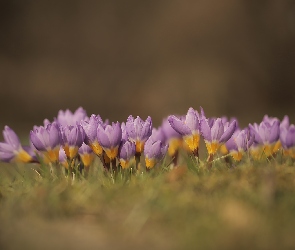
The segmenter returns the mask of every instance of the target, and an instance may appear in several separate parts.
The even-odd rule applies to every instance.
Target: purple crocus
[[[97,136],[99,144],[101,145],[104,150],[106,154],[110,159],[110,160],[114,160],[117,156],[118,154],[118,150],[122,137],[122,132],[121,127],[119,122],[115,123],[112,123],[112,125],[106,125],[104,128],[102,125],[98,124],[97,132]]]
[[[61,147],[60,146],[59,155],[59,160],[60,164],[66,168],[67,170],[69,165],[69,163],[68,165],[67,156],[63,148]]]
[[[126,125],[126,131],[128,135],[128,139],[136,144],[136,153],[140,154],[143,152],[144,146],[145,143],[150,136],[152,132],[152,120],[150,116],[149,115],[145,122],[138,116],[134,120],[133,116],[130,115],[127,120]]]
[[[34,161],[32,155],[23,148],[16,133],[9,127],[7,126],[6,125],[3,131],[4,142],[0,142],[0,160],[4,162],[9,162],[14,161],[21,162],[25,162],[25,163]]]
[[[130,160],[134,158],[135,154],[135,144],[132,142],[128,140],[126,141],[122,140],[121,144],[119,148],[119,156],[120,164],[123,169],[127,169],[128,168],[130,164]]]
[[[94,160],[94,156],[95,156],[92,150],[89,146],[84,143],[83,143],[81,147],[79,148],[78,152],[80,156],[82,162],[85,168],[89,168],[89,167],[93,161]]]
[[[295,158],[295,127],[293,124],[288,127],[282,127],[280,131],[280,139],[284,152],[285,155],[288,155],[292,157],[293,158]]]
[[[176,156],[177,153],[179,149],[182,145],[183,139],[182,141],[182,136],[172,128],[168,120],[169,119],[164,119],[161,126],[163,133],[165,137],[165,141],[168,145],[168,155],[172,157]]]
[[[279,120],[275,120],[271,123],[263,121],[258,125],[257,123],[251,124],[248,125],[255,136],[254,140],[255,144],[251,149],[251,154],[256,158],[260,158],[263,152],[265,156],[269,156],[273,154],[274,152],[274,148],[275,144],[278,140],[280,135],[280,124]]]
[[[163,158],[167,151],[168,147],[169,146],[163,143],[159,140],[153,140],[155,139],[151,136],[146,142],[144,148],[144,154],[145,158],[146,168],[149,169],[153,168],[157,162]]]
[[[286,114],[284,117],[282,121],[280,123],[280,120],[276,117],[270,117],[267,115],[266,114],[263,118],[263,122],[270,123],[268,124],[273,125],[274,122],[279,122],[280,124],[280,131],[283,128],[288,128],[290,124],[289,122],[289,118]],[[274,154],[275,153],[282,147],[279,137],[275,143],[274,141],[274,145],[272,150]]]
[[[253,143],[254,141],[254,134],[247,128],[243,130],[236,130],[232,136],[226,143],[226,147],[230,153],[234,160],[239,161],[241,160],[244,153],[245,152],[248,150]]]
[[[208,123],[210,122],[203,115],[200,122],[200,127],[201,133],[205,141],[207,149],[209,155],[214,155],[222,144],[229,140],[230,138],[233,134],[236,128],[236,124],[237,124],[235,120],[230,123],[230,124],[225,126],[223,123],[221,118],[214,119],[213,122]]]
[[[66,154],[68,159],[71,160],[75,158],[78,154],[78,151],[80,147],[81,147],[84,140],[84,131],[81,125],[74,125],[76,126],[68,125],[70,126],[65,126],[61,127],[61,130],[62,140],[61,140],[63,148]]]
[[[75,125],[83,120],[87,118],[87,114],[85,110],[81,107],[79,107],[73,114],[68,108],[66,111],[60,110],[56,119],[56,121],[59,125],[64,126]]]
[[[103,122],[100,116],[92,114],[88,121],[86,120],[81,121],[81,126],[83,127],[85,134],[85,142],[93,151],[96,155],[101,156],[103,152],[103,150],[101,146],[98,141],[97,134],[97,129],[99,124],[104,127],[106,126]]]
[[[61,141],[61,134],[60,129],[56,122],[51,123],[53,124],[48,124],[45,129],[43,126],[37,127],[30,131],[30,139],[36,149],[44,154],[50,162],[58,162],[59,158],[59,152]]]
[[[188,146],[191,151],[197,156],[198,156],[198,151],[200,138],[199,121],[199,113],[192,108],[189,108],[189,109],[185,117],[185,119],[180,118],[174,115],[172,115],[168,117],[168,121],[173,129],[182,136],[184,141]]]

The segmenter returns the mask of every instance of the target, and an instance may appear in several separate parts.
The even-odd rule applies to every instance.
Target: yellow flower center
[[[156,163],[156,160],[154,159],[150,159],[146,157],[145,160],[146,166],[149,170],[150,169],[154,167]]]
[[[27,163],[33,160],[32,159],[32,158],[25,150],[21,149],[22,150],[18,151],[16,158],[16,161],[21,162]]]
[[[220,146],[221,145],[217,142],[204,142],[206,143],[206,147],[209,155],[214,155],[217,151]]]
[[[200,136],[199,134],[194,134],[192,135],[184,136],[183,138],[185,142],[188,146],[191,151],[193,152],[198,149],[199,146]]]

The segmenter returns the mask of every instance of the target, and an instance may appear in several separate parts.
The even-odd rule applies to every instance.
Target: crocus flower
[[[265,156],[269,156],[272,155],[274,150],[273,150],[275,145],[279,138],[280,132],[280,124],[279,120],[275,120],[272,124],[271,123],[262,121],[259,125],[255,123],[253,125],[249,124],[250,130],[254,133],[255,137],[254,141],[255,143],[251,149],[250,151],[252,155],[256,158],[260,158],[263,152]]]
[[[169,119],[164,119],[162,123],[162,130],[165,137],[165,141],[168,145],[168,155],[172,157],[176,155],[179,149],[182,145],[182,136],[172,128],[168,120]]]
[[[236,128],[236,122],[235,120],[231,122],[228,126],[224,126],[224,125],[221,118],[218,118],[213,121],[211,127],[208,120],[204,117],[202,117],[200,123],[200,127],[201,133],[205,141],[207,150],[209,155],[214,155],[217,151],[220,146],[227,141],[228,141],[233,134]]]
[[[138,116],[134,120],[133,116],[129,116],[126,123],[126,131],[128,135],[128,139],[136,144],[136,153],[142,153],[143,149],[144,149],[144,145],[146,141],[150,136],[152,132],[152,122],[151,117],[149,117],[144,121]]]
[[[135,145],[133,142],[126,140],[128,141],[122,141],[120,146],[119,149],[119,158],[120,164],[123,169],[127,169],[128,168],[130,164],[130,160],[131,160],[134,158],[135,154]]]
[[[61,141],[61,136],[60,129],[56,122],[51,123],[53,124],[48,124],[45,129],[43,126],[41,126],[30,131],[30,139],[36,149],[41,152],[47,157],[49,161],[54,162],[58,162],[59,158],[59,152]]]
[[[81,107],[79,107],[73,114],[68,108],[66,111],[60,110],[56,119],[56,122],[60,125],[64,126],[75,125],[78,123],[79,123],[87,117],[87,114],[85,110]]]
[[[268,123],[272,125],[275,122],[279,122],[280,124],[280,131],[283,128],[288,128],[290,124],[289,122],[289,118],[288,116],[284,116],[283,120],[280,123],[280,120],[276,117],[270,117],[267,115],[266,114],[263,118],[263,122],[264,122]],[[276,142],[274,143],[273,150],[272,148],[273,153],[276,153],[282,146],[280,140],[280,138],[278,138]]]
[[[199,113],[192,108],[189,108],[189,109],[185,118],[186,119],[182,119],[177,117],[173,115],[168,117],[168,121],[173,129],[181,135],[182,135],[184,141],[195,155],[198,156],[198,151],[200,138],[199,123]]]
[[[81,121],[81,126],[83,127],[85,134],[85,142],[93,151],[96,155],[101,156],[103,152],[103,150],[101,146],[98,141],[97,136],[97,129],[99,124],[105,127],[105,126],[100,116],[98,115],[96,115],[92,114],[88,121],[85,120]]]
[[[164,144],[159,140],[154,140],[151,136],[146,142],[144,148],[144,154],[145,158],[146,168],[149,169],[153,168],[157,162],[163,158],[167,151],[168,147],[169,146]]]
[[[62,143],[63,148],[66,154],[68,159],[70,160],[74,159],[77,155],[78,153],[78,149],[81,147],[84,140],[84,131],[81,125],[74,125],[76,126],[68,125],[70,126],[65,126],[61,127]]]
[[[280,139],[282,146],[284,150],[284,155],[288,155],[292,157],[293,158],[295,158],[295,127],[293,124],[288,127],[282,127],[280,131]]]
[[[81,147],[80,147],[78,152],[81,158],[82,164],[83,162],[84,167],[89,168],[89,167],[93,161],[94,159],[94,154],[92,150],[89,146],[84,143],[83,143]]]
[[[119,122],[115,123],[112,123],[112,125],[108,125],[104,128],[102,125],[98,124],[97,132],[97,136],[99,144],[101,145],[104,150],[106,154],[110,159],[110,160],[114,160],[117,156],[118,154],[118,150],[121,140],[122,136],[122,132],[121,127]]]
[[[33,161],[33,157],[22,147],[18,137],[16,133],[9,127],[7,126],[6,125],[3,131],[4,142],[0,142],[0,160],[6,162],[16,161],[19,162],[25,162],[25,163]]]
[[[66,168],[67,170],[69,165],[69,163],[68,165],[67,156],[63,148],[61,147],[60,146],[59,155],[59,160],[60,164]]]
[[[241,160],[244,153],[245,152],[248,150],[253,143],[254,141],[254,135],[249,129],[246,129],[242,130],[236,130],[232,136],[226,143],[226,147],[229,151],[234,160],[239,161]]]

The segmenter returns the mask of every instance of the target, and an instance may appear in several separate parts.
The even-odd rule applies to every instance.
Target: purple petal
[[[148,116],[148,117],[144,123],[141,130],[140,139],[141,141],[145,141],[151,136],[152,132],[152,121],[150,116]]]
[[[180,134],[184,136],[185,135],[190,135],[192,133],[190,129],[183,121],[176,117],[176,116],[173,115],[168,117],[168,121],[173,129]]]
[[[46,149],[46,147],[42,141],[40,140],[38,135],[37,134],[37,130],[35,131],[30,131],[30,139],[35,148],[40,151],[45,151]]]
[[[291,125],[287,134],[286,139],[286,144],[287,148],[289,148],[295,146],[295,126],[293,125]]]
[[[97,131],[97,135],[98,141],[101,146],[105,148],[110,148],[111,146],[111,144],[109,138],[106,133],[104,129],[101,125],[98,125]],[[107,125],[106,128],[107,129],[110,125]]]
[[[206,119],[201,119],[200,122],[200,130],[203,137],[205,141],[212,142],[211,131],[210,126],[209,128],[208,120]]]
[[[221,137],[219,141],[220,143],[224,143],[224,142],[228,141],[233,134],[236,128],[236,124],[237,124],[235,120],[229,125],[229,126],[226,130]]]
[[[185,124],[189,127],[191,131],[199,131],[199,120],[198,116],[196,112],[193,108],[189,108],[189,109],[186,116]]]
[[[129,138],[135,141],[137,138],[136,130],[135,129],[133,116],[129,116],[126,123],[126,131],[128,135]]]
[[[5,142],[6,142],[12,146],[15,150],[19,150],[21,146],[19,139],[15,132],[10,128],[7,126],[6,125],[3,131],[3,135]]]
[[[255,122],[254,125],[250,124],[249,125],[250,130],[254,133],[254,141],[259,144],[263,144],[262,138],[261,137],[259,133],[259,127]]]
[[[49,137],[49,147],[52,149],[59,145],[61,141],[61,136],[59,128],[57,124],[55,123],[50,124],[52,125],[48,125],[46,129],[48,133]]]
[[[109,139],[112,147],[114,147],[119,146],[122,138],[122,132],[121,127],[119,122],[115,123],[113,123],[112,127],[112,131],[110,135],[109,134]]]
[[[275,142],[279,139],[280,131],[280,122],[278,121],[274,121],[271,127],[270,126],[269,135],[269,143],[271,143]]]
[[[224,127],[221,119],[219,117],[214,123],[211,129],[211,135],[212,141],[219,141],[221,138],[224,132]]]

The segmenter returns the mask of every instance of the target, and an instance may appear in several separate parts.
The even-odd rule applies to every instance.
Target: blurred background
[[[44,118],[51,119],[57,115],[58,110],[68,108],[73,111],[80,106],[86,109],[88,114],[100,114],[103,119],[108,118],[112,121],[125,121],[129,115],[152,116],[155,126],[159,125],[164,117],[171,113],[184,114],[190,106],[199,109],[200,104],[204,108],[208,116],[237,116],[242,125],[261,120],[264,113],[281,118],[288,113],[293,123],[295,116],[295,0],[265,1],[250,0],[182,1],[167,0],[163,1],[90,1],[74,0],[52,1],[34,1],[0,0],[0,122],[1,128],[6,124],[12,127],[19,133],[28,132],[34,124],[42,124]]]

